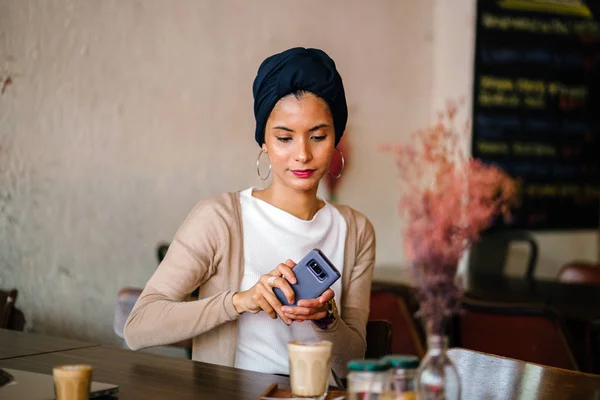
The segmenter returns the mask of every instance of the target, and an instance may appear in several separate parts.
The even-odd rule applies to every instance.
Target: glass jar
[[[447,354],[447,337],[439,335],[430,335],[428,338],[428,350],[417,371],[416,386],[419,399],[424,400],[456,400],[460,399],[461,393],[460,381],[457,369]]]
[[[370,359],[364,360],[354,360],[349,362],[347,366],[349,371],[347,378],[347,396],[348,400],[372,400],[379,399],[381,395],[389,391],[390,383],[390,365],[383,361]]]
[[[419,358],[411,355],[391,355],[383,358],[383,361],[388,363],[391,367],[390,386],[390,392],[392,393],[395,400],[416,400],[416,393],[415,382],[417,370],[419,366]]]

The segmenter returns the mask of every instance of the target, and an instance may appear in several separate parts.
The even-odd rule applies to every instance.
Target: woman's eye
[[[277,137],[277,140],[281,142],[287,143],[287,142],[291,141],[292,138],[290,137]]]
[[[326,135],[323,135],[319,136],[312,136],[313,140],[317,141],[321,141],[325,139],[326,137]]]

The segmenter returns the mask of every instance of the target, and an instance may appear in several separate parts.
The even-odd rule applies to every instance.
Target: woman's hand
[[[301,322],[305,320],[319,320],[326,317],[328,308],[327,302],[334,297],[334,293],[332,289],[327,289],[319,298],[308,300],[300,300],[296,306],[285,306],[281,308],[285,316],[290,319]]]
[[[282,310],[282,305],[273,292],[274,287],[279,288],[285,295],[289,303],[294,303],[294,293],[290,285],[296,283],[296,278],[291,269],[296,265],[292,260],[288,260],[284,263],[279,265],[273,270],[267,274],[262,276],[254,286],[246,291],[236,293],[233,297],[233,304],[236,310],[239,314],[249,312],[254,314],[264,310],[271,318],[276,319],[278,314],[287,325],[291,324],[292,320],[286,316]]]

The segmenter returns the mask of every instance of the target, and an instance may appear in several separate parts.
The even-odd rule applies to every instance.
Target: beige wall
[[[119,287],[143,285],[156,266],[154,247],[159,240],[168,240],[199,197],[261,184],[253,169],[258,146],[254,143],[251,86],[258,64],[268,55],[291,46],[323,47],[336,61],[345,82],[350,110],[348,137],[353,148],[339,192],[339,200],[363,211],[374,223],[378,236],[378,265],[406,265],[399,245],[401,225],[398,216],[394,160],[377,152],[377,144],[402,137],[427,121],[444,97],[470,94],[472,27],[472,1],[416,0],[254,1],[138,0],[0,0],[0,59],[14,74],[14,83],[0,99],[0,287],[19,287],[19,302],[33,328],[40,332],[113,342],[112,313]],[[573,236],[553,236],[543,243],[541,270],[553,274],[560,257],[576,254],[595,257],[596,245],[588,234],[583,245],[572,249]]]
[[[18,287],[21,293],[18,302],[37,331],[113,342],[112,314],[118,288],[129,285],[142,286],[156,266],[153,246],[160,240],[169,239],[199,197],[261,184],[253,167],[259,147],[254,143],[251,86],[258,65],[266,56],[292,46],[314,46],[326,49],[336,61],[344,79],[351,112],[348,135],[354,148],[340,190],[340,199],[369,215],[379,232],[379,261],[389,263],[399,261],[394,162],[377,154],[377,143],[398,137],[426,121],[430,111],[432,56],[432,0],[365,2],[361,0],[282,2],[278,1],[54,0],[0,0],[0,56],[13,56],[10,67],[16,81],[0,99],[0,287]]]

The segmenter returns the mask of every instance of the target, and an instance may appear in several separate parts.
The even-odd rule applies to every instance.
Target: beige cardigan
[[[244,267],[242,221],[239,192],[232,192],[200,201],[193,209],[177,232],[164,259],[148,282],[126,322],[124,333],[128,346],[134,350],[154,346],[171,344],[193,337],[193,360],[229,366],[234,366],[238,331],[237,322],[239,315],[232,304],[232,297],[239,289],[243,275]],[[326,331],[313,326],[319,338],[333,342],[332,366],[338,375],[346,376],[346,363],[350,360],[364,357],[366,342],[366,323],[368,318],[371,282],[375,258],[375,236],[373,227],[365,216],[349,207],[335,205],[346,220],[347,230],[342,281],[342,293],[341,316]],[[199,300],[186,302],[187,297],[199,286]]]

